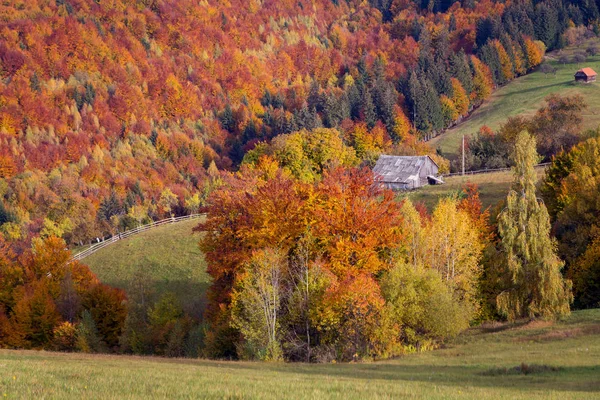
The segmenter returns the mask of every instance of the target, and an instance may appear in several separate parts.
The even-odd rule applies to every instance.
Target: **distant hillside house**
[[[438,175],[439,166],[428,156],[399,156],[381,155],[378,160],[373,170],[376,176],[380,178],[384,186],[393,190],[408,190],[418,188],[428,184],[428,179],[436,183],[441,183],[441,180],[434,178]]]
[[[583,68],[576,72],[575,77],[575,81],[578,82],[582,82],[586,83],[595,82],[596,80],[597,74],[593,69],[589,68],[585,67],[587,68]]]

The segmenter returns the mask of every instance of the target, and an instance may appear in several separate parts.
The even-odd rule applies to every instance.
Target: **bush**
[[[76,332],[76,347],[78,351],[86,353],[97,353],[106,351],[106,344],[101,340],[94,320],[91,313],[87,310],[83,310],[81,321],[78,325]]]
[[[23,348],[44,348],[49,346],[52,340],[53,332],[55,328],[60,322],[60,316],[50,295],[48,287],[44,281],[34,283],[33,287],[22,288],[21,292],[22,296],[15,306],[11,319],[10,340],[11,346]]]
[[[586,50],[586,54],[590,56],[594,56],[598,54],[598,47],[594,45],[590,45]]]
[[[71,351],[75,350],[76,346],[77,333],[77,329],[75,325],[69,322],[64,322],[58,326],[54,329],[53,340],[53,348],[58,351]]]
[[[332,345],[336,350],[336,360],[341,361],[348,361],[369,358],[382,358],[393,354],[396,343],[396,336],[391,328],[390,320],[386,314],[385,302],[381,295],[378,283],[369,274],[362,274],[334,284],[327,290],[314,321],[323,335],[321,345]]]
[[[114,349],[118,347],[119,343],[119,338],[122,333],[127,314],[126,299],[124,292],[119,289],[113,288],[103,284],[98,284],[93,287],[83,296],[82,305],[91,315],[97,328],[99,334],[102,339],[110,349]]]
[[[570,61],[568,56],[563,54],[559,58],[559,63],[563,64],[564,65],[568,63]]]
[[[585,53],[576,53],[572,58],[572,62],[575,63],[581,63],[586,61],[587,57]]]
[[[183,310],[179,301],[173,293],[169,292],[162,296],[160,300],[148,311],[148,316],[150,327],[151,342],[155,354],[174,356],[182,356],[184,349],[184,341],[186,334],[187,321],[185,321]]]
[[[424,344],[428,344],[432,341],[442,341],[455,336],[468,327],[473,314],[473,307],[466,302],[458,299],[453,294],[452,290],[446,285],[437,271],[416,266],[400,263],[386,274],[382,280],[381,286],[383,295],[386,300],[389,313],[393,321],[400,329],[399,334],[401,342],[405,345],[413,345],[418,351]]]
[[[165,355],[169,357],[183,357],[185,353],[185,339],[187,335],[186,323],[181,319],[175,322],[172,327],[169,333],[165,351]]]
[[[190,329],[188,336],[185,342],[184,352],[186,357],[193,358],[197,358],[203,354],[205,340],[208,328],[208,326],[204,324],[199,324]]]
[[[120,348],[121,352],[139,354],[149,354],[152,352],[150,340],[150,331],[146,321],[138,314],[130,311],[126,318],[124,325],[123,332],[119,340]]]

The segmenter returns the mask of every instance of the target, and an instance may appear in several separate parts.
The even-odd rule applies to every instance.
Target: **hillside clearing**
[[[210,281],[207,273],[204,256],[198,248],[199,234],[192,233],[192,228],[198,224],[200,220],[196,219],[158,227],[120,241],[101,250],[84,259],[83,263],[87,264],[102,282],[126,290],[134,276],[142,272],[157,296],[169,291],[175,293],[185,306],[187,311],[195,310],[193,314],[198,314],[202,308],[203,298]]]
[[[469,183],[473,183],[478,185],[481,200],[484,208],[495,206],[497,203],[505,199],[507,195],[514,178],[512,171],[502,171],[482,174],[448,177],[444,178],[445,184],[441,185],[428,185],[414,191],[403,193],[398,193],[400,198],[408,198],[414,203],[423,202],[429,210],[432,210],[441,198],[455,194],[460,194],[465,184]],[[544,177],[545,168],[536,168],[538,180]]]
[[[577,311],[564,322],[554,324],[542,322],[482,327],[468,332],[446,348],[426,353],[408,355],[392,361],[354,364],[322,364],[318,365],[269,363],[229,362],[120,356],[49,353],[45,352],[0,350],[0,392],[5,397],[46,398],[82,397],[105,398],[268,398],[333,398],[356,399],[372,398],[531,399],[590,399],[600,395],[600,310]]]
[[[496,90],[489,99],[466,120],[443,134],[433,139],[429,142],[432,147],[441,149],[445,157],[453,158],[457,156],[462,136],[470,136],[476,133],[482,126],[486,125],[496,131],[509,117],[519,115],[532,116],[539,107],[544,103],[544,99],[550,94],[557,93],[564,95],[581,94],[589,107],[583,112],[584,129],[592,129],[600,126],[600,82],[589,84],[575,83],[573,75],[581,67],[590,67],[600,72],[600,55],[588,57],[587,61],[580,65],[572,63],[560,64],[555,53],[547,54],[546,60],[554,67],[558,69],[555,77],[551,74],[546,75],[539,70],[523,76]],[[570,48],[565,50],[565,54],[570,55],[577,51],[584,51],[590,44],[597,43],[597,39],[587,43],[579,48]]]

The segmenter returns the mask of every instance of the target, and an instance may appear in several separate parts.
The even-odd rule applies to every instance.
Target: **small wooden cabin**
[[[592,69],[588,67],[581,69],[575,73],[574,77],[576,82],[588,83],[596,81],[597,73]]]
[[[418,188],[428,184],[428,176],[436,177],[438,173],[439,167],[429,156],[401,156],[381,155],[378,160],[373,170],[374,174],[379,178],[384,186],[393,190],[409,190]]]

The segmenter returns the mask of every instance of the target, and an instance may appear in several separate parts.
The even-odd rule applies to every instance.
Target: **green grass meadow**
[[[496,90],[486,102],[475,111],[468,119],[428,142],[434,148],[440,148],[445,157],[454,158],[458,153],[463,135],[468,136],[475,134],[482,126],[486,125],[496,131],[509,117],[518,115],[531,116],[543,105],[545,97],[551,94],[556,93],[563,95],[581,94],[589,107],[583,112],[584,122],[584,128],[591,129],[600,126],[600,80],[594,83],[588,84],[575,83],[574,75],[577,70],[583,67],[590,67],[600,74],[600,55],[589,57],[586,62],[580,64],[570,63],[563,65],[558,62],[559,56],[555,53],[549,53],[546,57],[547,61],[558,70],[555,76],[536,71],[521,77]],[[564,54],[571,56],[575,51],[585,51],[589,44],[598,42],[589,42],[578,48],[571,48],[564,50]]]
[[[410,354],[390,361],[347,364],[304,364],[262,363],[169,359],[141,357],[72,354],[25,351],[0,350],[0,395],[6,398],[125,398],[129,399],[156,398],[277,399],[283,398],[306,399],[336,398],[343,399],[390,399],[394,398],[439,399],[600,399],[600,310],[575,311],[567,320],[555,324],[540,322],[506,325],[499,324],[472,329],[442,349],[424,353]]]
[[[501,171],[482,174],[459,176],[453,176],[444,178],[445,183],[441,185],[433,185],[425,186],[417,190],[398,194],[399,198],[408,198],[414,203],[423,203],[431,211],[441,198],[462,192],[464,185],[468,183],[474,183],[478,185],[481,200],[484,208],[493,207],[501,201],[505,199],[513,182],[513,173],[510,171]],[[538,180],[543,178],[545,171],[544,167],[536,168]]]
[[[172,292],[177,295],[188,311],[203,308],[204,295],[211,279],[206,272],[206,263],[203,255],[198,246],[200,234],[192,233],[192,229],[199,223],[200,219],[194,219],[158,227],[117,242],[93,254],[81,261],[89,266],[102,282],[126,290],[132,280],[140,275],[144,276],[157,297],[166,292]]]

